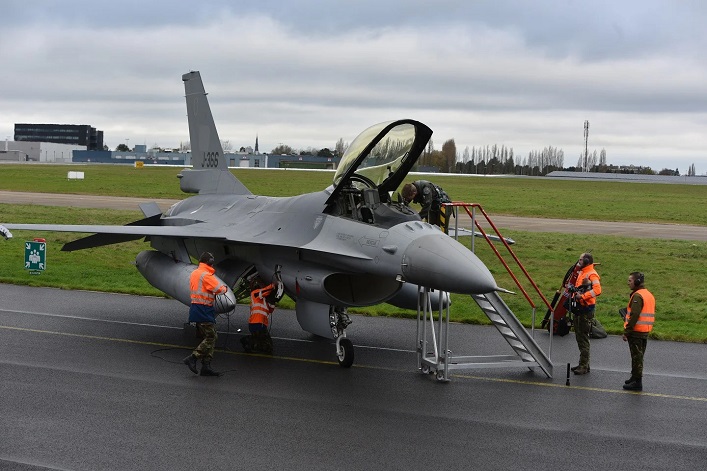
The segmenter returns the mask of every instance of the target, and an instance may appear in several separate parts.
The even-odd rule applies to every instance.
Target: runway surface
[[[492,220],[497,227],[505,229],[538,232],[554,232],[584,234],[601,234],[633,237],[707,241],[707,227],[676,224],[659,224],[612,222],[585,220],[570,220],[491,215]],[[180,200],[174,199],[159,199],[58,194],[0,191],[0,203],[49,205],[50,206],[66,206],[138,210],[139,204],[154,201],[164,211]],[[471,227],[471,219],[462,211],[459,219],[462,227]],[[485,220],[481,220],[483,228],[489,227]]]
[[[357,348],[354,367],[345,370],[336,364],[332,341],[312,337],[299,329],[292,311],[276,311],[273,324],[274,357],[242,354],[237,329],[246,327],[246,306],[240,306],[229,320],[219,318],[219,348],[212,366],[227,373],[219,379],[194,376],[180,361],[198,341],[183,326],[188,308],[173,300],[0,284],[0,470],[191,470],[196,469],[305,470],[538,469],[675,470],[702,469],[707,459],[707,383],[705,345],[648,341],[643,393],[624,392],[621,387],[630,367],[628,348],[618,336],[592,341],[592,373],[571,378],[571,386],[565,386],[565,363],[575,364],[578,354],[573,336],[553,339],[552,356],[556,368],[553,380],[525,368],[470,370],[453,375],[450,383],[440,383],[416,370],[416,321],[355,316],[347,334]],[[455,354],[508,354],[511,350],[493,327],[452,325],[450,347]],[[549,336],[537,331],[537,342],[546,349]]]

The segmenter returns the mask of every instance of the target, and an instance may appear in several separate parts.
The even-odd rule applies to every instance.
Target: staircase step
[[[481,295],[472,295],[472,297],[477,303],[511,347],[521,359],[529,364],[533,363],[541,367],[548,377],[552,377],[552,363],[545,353],[541,350],[535,341],[513,313],[503,301],[497,293],[493,292]]]

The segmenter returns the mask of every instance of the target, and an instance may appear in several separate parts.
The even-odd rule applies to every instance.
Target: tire
[[[354,359],[354,348],[352,342],[346,338],[342,338],[339,343],[341,348],[341,353],[337,353],[338,362],[340,366],[344,368],[348,368],[352,366]]]

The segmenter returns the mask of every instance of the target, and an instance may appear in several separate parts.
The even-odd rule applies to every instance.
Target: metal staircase
[[[458,369],[485,368],[526,367],[531,369],[540,368],[551,379],[554,365],[497,293],[494,292],[471,296],[516,353],[509,355],[497,355],[475,356],[455,355],[449,348],[449,306],[443,306],[440,299],[439,316],[435,322],[432,310],[429,289],[421,287],[418,314],[418,368],[425,374],[435,374],[438,381],[449,381],[449,371]]]
[[[448,381],[449,369],[527,367],[531,369],[539,368],[551,379],[554,368],[549,356],[540,348],[533,338],[536,306],[528,294],[492,242],[491,238],[478,223],[476,216],[477,209],[496,233],[495,240],[500,241],[506,248],[536,292],[548,308],[553,309],[509,246],[509,240],[503,237],[480,205],[467,203],[454,202],[443,205],[445,212],[450,210],[454,212],[455,226],[458,220],[458,208],[465,210],[472,220],[472,230],[471,247],[474,252],[474,234],[477,230],[488,243],[524,296],[533,310],[531,333],[523,326],[497,292],[474,295],[472,297],[515,352],[511,355],[469,356],[454,355],[449,348],[449,305],[443,306],[443,293],[439,293],[439,314],[436,322],[431,307],[430,292],[428,288],[420,287],[420,294],[418,302],[418,341],[417,345],[418,357],[418,368],[424,373],[433,373],[439,381]],[[552,349],[552,336],[550,336],[549,353]],[[443,230],[449,230],[446,225]]]

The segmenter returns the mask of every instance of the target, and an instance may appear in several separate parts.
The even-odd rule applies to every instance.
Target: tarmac
[[[703,344],[648,341],[643,393],[625,392],[621,387],[631,368],[628,347],[618,336],[592,341],[592,369],[589,375],[566,377],[566,364],[576,364],[578,354],[573,335],[552,338],[553,377],[525,367],[455,370],[447,384],[419,371],[415,320],[354,316],[348,334],[356,349],[354,367],[345,370],[336,363],[333,341],[312,336],[299,328],[293,311],[277,310],[273,322],[275,353],[272,357],[242,353],[239,340],[246,328],[247,309],[240,305],[232,316],[219,318],[219,342],[213,366],[225,372],[221,378],[203,378],[192,374],[181,361],[198,342],[192,329],[184,326],[188,309],[175,300],[0,284],[0,470],[189,470],[196,469],[305,470],[516,469],[578,470],[585,469],[630,470],[701,469],[707,459],[707,352]],[[707,228],[697,226],[613,223],[491,216],[496,226],[508,229],[699,240],[707,240]],[[0,191],[0,203],[136,209],[145,199]],[[452,324],[450,349],[454,355],[506,355],[513,352],[493,327]],[[549,333],[535,330],[536,342],[549,352]],[[180,200],[156,200],[163,210]]]
[[[553,378],[525,367],[457,370],[446,383],[417,370],[416,320],[354,316],[348,335],[356,347],[354,367],[345,370],[336,363],[333,341],[315,337],[299,329],[293,311],[276,310],[271,328],[276,352],[272,357],[242,353],[239,340],[247,326],[247,307],[239,305],[230,317],[220,317],[218,348],[212,366],[226,373],[218,379],[193,375],[181,361],[198,342],[192,329],[184,327],[188,309],[177,301],[159,298],[0,284],[0,470],[184,470],[201,469],[298,470],[525,469],[685,470],[702,469],[707,459],[707,381],[705,344],[648,341],[642,394],[621,389],[630,369],[628,346],[617,336],[592,341],[591,374],[566,378],[566,363],[575,364],[579,353],[572,335],[552,339]],[[494,327],[452,324],[450,347],[454,355],[508,354],[511,350]],[[536,342],[547,350],[549,333],[535,330]]]

